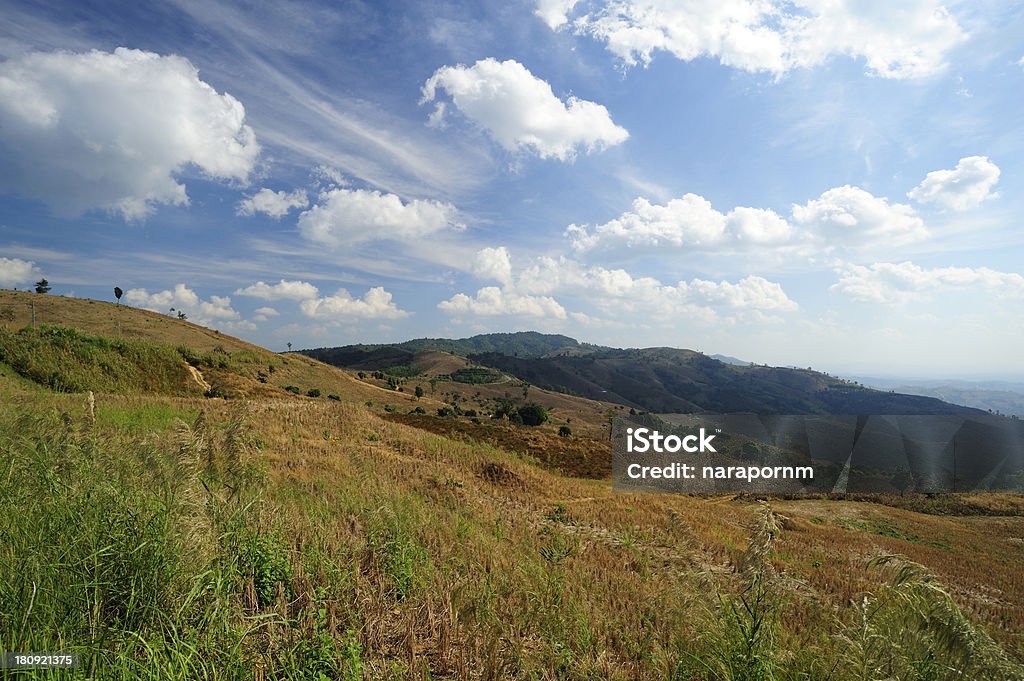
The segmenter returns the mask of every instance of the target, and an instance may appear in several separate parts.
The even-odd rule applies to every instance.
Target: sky
[[[122,303],[170,313],[277,350],[533,329],[619,347],[675,346],[775,365],[811,366],[827,372],[924,377],[1024,378],[1024,6],[1014,2],[911,0],[553,0],[382,2],[0,2],[0,288],[27,288],[44,276],[57,294],[113,301],[113,286],[124,289]]]

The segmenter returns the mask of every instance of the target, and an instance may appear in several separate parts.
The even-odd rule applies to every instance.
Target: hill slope
[[[780,515],[751,499],[615,493],[607,482],[553,473],[544,457],[577,455],[576,472],[589,475],[606,455],[597,440],[462,418],[396,412],[398,407],[445,403],[384,389],[308,358],[272,353],[220,335],[221,350],[60,329],[23,330],[10,323],[1,333],[30,341],[28,351],[5,345],[10,365],[0,366],[0,439],[6,483],[0,491],[0,650],[63,650],[82,654],[82,678],[135,679],[262,678],[476,679],[481,678],[654,679],[739,678],[753,662],[775,669],[777,678],[824,678],[857,662],[873,678],[916,678],[923,665],[942,665],[961,678],[1021,679],[1024,654],[1024,586],[1019,571],[1024,504],[1020,495],[899,496],[901,508],[814,498],[773,502]],[[206,379],[235,380],[240,399],[210,399],[135,372],[150,366],[185,372],[196,363]],[[104,323],[89,316],[149,314],[67,299],[55,300],[80,327]],[[106,391],[91,399],[40,379],[48,365]],[[205,331],[159,315],[148,320],[165,338],[206,340]],[[342,401],[295,396],[280,387],[283,381],[338,389]],[[851,659],[850,641],[899,641],[899,646]],[[541,402],[555,397],[525,384],[479,387],[525,393]],[[900,553],[912,561],[878,566],[866,561],[877,554]],[[462,358],[426,355],[434,372]],[[908,601],[921,613],[908,637]],[[278,368],[261,384],[256,373],[271,363]],[[564,395],[565,404],[605,405]],[[93,371],[107,364],[116,382]],[[935,506],[951,515],[920,513]]]
[[[493,368],[541,388],[655,412],[740,412],[810,414],[945,414],[978,413],[976,409],[950,404],[933,398],[873,390],[811,370],[726,363],[694,351],[669,348],[618,349],[582,344],[572,338],[531,333],[517,334],[493,334],[452,341],[426,338],[395,345],[350,346],[302,351],[308,355],[337,366],[381,370],[398,366],[416,366],[425,351],[445,350],[461,354],[474,363]],[[496,348],[485,352],[471,352],[471,348]]]

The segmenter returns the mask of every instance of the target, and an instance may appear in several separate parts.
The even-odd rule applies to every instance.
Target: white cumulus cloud
[[[683,297],[690,301],[709,306],[723,306],[735,309],[770,310],[775,311],[791,311],[797,309],[797,304],[786,295],[780,284],[769,281],[759,276],[750,275],[734,283],[725,280],[717,282],[697,278],[687,282],[680,282],[678,288]]]
[[[421,104],[437,100],[439,90],[445,90],[456,108],[467,118],[490,135],[497,143],[510,152],[531,151],[542,158],[553,158],[564,161],[573,160],[580,149],[590,152],[623,143],[629,135],[625,129],[614,123],[606,108],[602,105],[571,96],[564,102],[556,96],[547,82],[535,76],[523,65],[513,60],[501,62],[488,57],[471,65],[446,66],[437,70],[423,85]],[[441,101],[432,118],[432,123],[438,124],[445,114],[445,102]]]
[[[506,285],[512,282],[512,264],[508,249],[503,246],[495,248],[484,248],[477,252],[472,271],[477,278],[494,280]]]
[[[440,302],[437,307],[444,312],[456,316],[468,315],[473,316],[515,316],[520,317],[566,319],[567,315],[565,309],[553,298],[546,296],[537,296],[522,294],[496,287],[490,286],[479,289],[474,298],[460,292],[447,300]]]
[[[408,316],[408,312],[399,309],[392,299],[392,294],[381,287],[375,287],[368,290],[361,299],[355,298],[345,289],[339,289],[333,296],[304,300],[300,305],[301,312],[308,317],[316,319],[340,320],[349,319],[396,319]]]
[[[509,265],[503,287],[486,287],[479,290],[474,298],[461,293],[438,305],[442,310],[453,313],[471,313],[481,315],[517,314],[527,316],[563,318],[564,308],[551,295],[563,295],[587,302],[614,316],[643,309],[659,315],[688,314],[695,312],[714,315],[713,310],[786,312],[797,309],[797,304],[789,298],[779,284],[754,275],[748,276],[736,282],[703,280],[698,278],[667,285],[652,277],[636,277],[624,270],[584,264],[567,257],[539,256],[520,270],[514,270],[506,248],[481,250],[489,255],[497,251],[502,253],[503,264]]]
[[[583,252],[595,249],[638,248],[673,248],[706,249],[726,246],[734,248],[784,242],[792,236],[792,227],[781,217],[772,210],[738,207],[725,214],[713,208],[708,200],[696,194],[688,193],[663,205],[653,204],[643,197],[635,199],[631,210],[608,222],[594,227],[570,225],[566,231],[575,250]]]
[[[60,213],[77,214],[93,208],[119,213],[125,220],[142,220],[160,204],[188,205],[186,187],[174,175],[193,165],[210,177],[244,183],[253,169],[260,150],[252,130],[245,122],[245,107],[230,94],[220,94],[199,78],[198,70],[184,57],[120,48],[113,51],[29,53],[0,63],[0,144],[4,149],[4,162],[0,168],[0,191],[13,192],[46,202]]]
[[[874,243],[889,246],[898,245],[925,239],[929,234],[922,220],[909,205],[894,203],[890,204],[885,197],[877,197],[858,187],[846,185],[825,191],[817,198],[809,201],[804,205],[793,205],[792,212],[795,223],[820,235],[828,245],[865,246]]]
[[[1024,276],[1018,273],[1003,272],[984,267],[945,267],[926,269],[907,261],[900,263],[876,263],[869,266],[848,265],[841,271],[839,281],[830,288],[861,302],[888,304],[898,304],[943,291],[964,290],[977,290],[1000,297],[1024,297]]]
[[[944,208],[961,211],[974,207],[986,200],[999,195],[991,191],[999,179],[1001,169],[985,156],[973,156],[960,159],[955,168],[929,172],[921,183],[906,195],[919,203],[934,203]]]
[[[568,22],[568,13],[578,4],[580,0],[537,0],[537,7],[535,11],[536,16],[540,17],[551,29],[557,29]]]
[[[948,53],[968,37],[957,21],[938,0],[905,0],[867,3],[848,0],[592,0],[585,2],[538,0],[536,12],[552,29],[567,28],[580,35],[589,35],[605,44],[607,49],[628,65],[649,64],[656,52],[666,52],[685,62],[704,57],[717,59],[724,65],[752,72],[765,71],[779,76],[794,68],[817,66],[837,54],[863,59],[870,74],[888,78],[924,77],[944,70]]]
[[[15,258],[0,257],[0,286],[5,287],[13,287],[32,282],[36,280],[40,273],[34,262]]]
[[[252,320],[256,322],[263,322],[268,321],[269,318],[279,316],[279,312],[275,309],[271,307],[260,307],[255,310]]]
[[[173,289],[150,293],[144,288],[130,289],[124,293],[123,300],[126,304],[167,314],[171,308],[185,313],[191,322],[204,326],[212,326],[220,322],[236,322],[240,330],[251,330],[248,324],[240,321],[240,314],[231,307],[231,298],[224,296],[212,296],[207,300],[201,299],[198,294],[183,283],[179,283]]]
[[[287,280],[281,279],[277,284],[270,284],[260,281],[235,291],[235,295],[239,295],[260,298],[266,300],[279,300],[283,299],[304,300],[315,298],[320,294],[318,288],[311,283],[295,280]]]
[[[331,247],[376,240],[415,240],[447,230],[462,230],[466,226],[459,221],[458,210],[450,203],[428,200],[403,201],[398,195],[369,190],[336,188],[321,194],[319,203],[300,215],[298,225],[301,234],[311,241]]]
[[[263,213],[276,219],[283,217],[292,209],[305,208],[310,204],[305,190],[297,190],[290,193],[283,191],[274,191],[267,188],[263,188],[253,195],[245,198],[238,204],[237,215],[251,216],[257,213]]]

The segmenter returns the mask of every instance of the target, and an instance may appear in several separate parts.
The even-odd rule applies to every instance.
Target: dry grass
[[[137,450],[175,460],[182,507],[173,517],[187,526],[195,561],[216,560],[218,550],[236,558],[249,575],[223,592],[240,618],[273,617],[255,633],[243,635],[237,655],[270,678],[306,678],[297,671],[324,657],[335,678],[581,679],[848,678],[846,656],[866,598],[893,604],[908,593],[918,600],[927,591],[892,583],[892,575],[868,563],[878,555],[899,553],[920,566],[949,598],[928,602],[966,637],[960,610],[1016,660],[1024,659],[1024,516],[939,516],[872,503],[815,499],[774,501],[771,513],[755,500],[648,494],[614,494],[606,481],[562,475],[529,452],[570,444],[550,434],[494,426],[489,442],[464,419],[409,419],[380,413],[382,403],[404,409],[442,402],[378,388],[305,358],[264,354],[293,385],[339,391],[342,401],[291,396],[238,371],[231,372],[247,400],[97,394],[89,438],[139,443]],[[260,491],[246,501],[244,523],[227,532],[220,517],[198,512],[206,474],[218,480],[244,460],[254,463]],[[86,396],[55,394],[5,374],[0,377],[0,399],[35,414],[66,414],[69,424],[86,422]],[[738,645],[754,622],[768,628],[740,665]],[[1001,494],[991,498],[993,510],[1019,508],[1020,498]],[[921,650],[939,640],[927,634],[916,644]],[[957,657],[936,647],[939,661]],[[926,634],[931,620],[917,618]],[[948,671],[933,678],[960,678]],[[222,498],[240,493],[224,487]]]

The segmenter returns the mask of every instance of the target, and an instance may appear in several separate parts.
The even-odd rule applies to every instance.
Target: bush
[[[321,391],[317,388],[311,388],[307,391],[306,395],[312,398],[317,398],[321,396]]]
[[[539,426],[548,420],[548,415],[545,409],[539,405],[535,404],[529,404],[519,408],[517,413],[523,424],[529,426]]]
[[[567,425],[563,425],[559,428],[558,435],[561,437],[570,437],[572,434],[571,428]]]
[[[330,400],[337,401],[341,402],[341,398],[338,395],[334,394],[328,394],[327,398]]]
[[[289,386],[285,386],[284,389],[286,391],[297,395],[301,393],[300,389],[296,386],[290,385]]]

